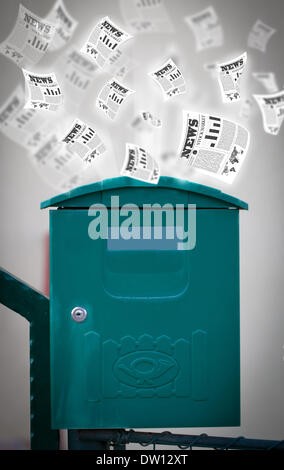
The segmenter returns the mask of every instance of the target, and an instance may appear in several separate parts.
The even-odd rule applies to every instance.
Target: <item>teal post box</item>
[[[52,428],[58,429],[138,428],[236,426],[240,425],[240,352],[239,271],[239,210],[248,208],[247,204],[216,189],[174,178],[162,177],[156,186],[125,177],[120,177],[81,187],[42,203],[42,208],[50,207],[50,305],[51,387]],[[186,244],[185,233],[191,240]],[[183,220],[191,227],[185,228]],[[156,218],[153,229],[151,221]]]

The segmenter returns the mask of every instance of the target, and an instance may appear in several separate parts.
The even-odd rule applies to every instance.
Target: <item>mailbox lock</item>
[[[77,322],[82,322],[86,319],[87,315],[87,311],[84,308],[80,307],[76,307],[71,311],[71,315],[74,321]]]

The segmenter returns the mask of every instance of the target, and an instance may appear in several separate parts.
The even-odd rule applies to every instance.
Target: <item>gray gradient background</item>
[[[251,210],[241,213],[241,362],[242,424],[240,428],[186,429],[187,433],[207,432],[213,435],[222,435],[274,439],[284,439],[284,361],[283,282],[284,278],[283,247],[284,212],[283,207],[284,183],[283,127],[277,138],[264,133],[260,113],[254,105],[251,121],[247,123],[238,117],[239,105],[222,105],[217,85],[203,70],[203,63],[229,58],[246,50],[249,30],[258,18],[277,29],[277,33],[271,39],[265,54],[248,48],[249,59],[247,77],[244,81],[245,95],[264,92],[262,86],[248,75],[253,71],[275,71],[279,86],[284,84],[283,63],[284,29],[284,0],[164,0],[176,27],[175,35],[153,35],[136,37],[135,52],[137,60],[147,60],[147,71],[151,71],[152,64],[158,64],[161,56],[165,57],[174,42],[183,54],[181,66],[185,69],[193,93],[179,100],[182,107],[208,112],[214,112],[231,118],[247,126],[251,132],[251,144],[248,156],[235,183],[231,187],[209,177],[193,174],[191,179],[218,188],[248,202]],[[55,194],[55,190],[39,177],[21,148],[0,134],[0,195],[0,265],[39,290],[43,290],[44,254],[44,238],[48,230],[48,212],[39,210],[40,202]],[[1,305],[0,310],[0,444],[7,449],[9,441],[19,446],[25,445],[29,435],[29,348],[28,323]],[[225,45],[196,54],[193,35],[183,22],[183,17],[213,4],[224,27]],[[68,10],[79,22],[77,37],[85,37],[93,23],[105,14],[123,24],[119,9],[119,2],[115,0],[64,0]],[[0,104],[22,79],[22,71],[6,58],[0,55]],[[20,2],[16,0],[0,0],[0,42],[5,39],[13,27]],[[101,169],[105,176],[115,175],[124,157],[124,142],[130,139],[126,132],[119,132],[120,123],[113,134],[115,164]],[[153,89],[136,71],[128,84],[141,93],[135,98],[137,107]],[[22,0],[24,5],[38,15],[45,16],[53,4],[53,0]],[[179,134],[175,132],[169,135],[173,149],[178,145]],[[180,126],[179,116],[174,125]],[[93,117],[85,112],[82,116]]]

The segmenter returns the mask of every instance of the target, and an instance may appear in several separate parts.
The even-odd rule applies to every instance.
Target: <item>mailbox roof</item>
[[[200,194],[209,197],[220,200],[240,209],[248,210],[248,204],[245,202],[240,200],[217,189],[185,180],[171,177],[161,176],[158,185],[147,183],[128,177],[120,177],[103,180],[103,181],[81,186],[72,190],[54,197],[41,203],[41,210],[50,207],[63,207],[67,201],[70,208],[70,201],[79,197],[98,192],[115,189],[137,187],[144,188],[168,188]]]

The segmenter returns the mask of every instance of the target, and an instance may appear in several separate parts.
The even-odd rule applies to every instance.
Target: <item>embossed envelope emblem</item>
[[[154,351],[138,351],[133,353],[127,354],[117,360],[114,366],[114,373],[118,380],[126,385],[144,388],[159,387],[165,385],[173,380],[177,376],[179,369],[177,362],[169,355]]]

